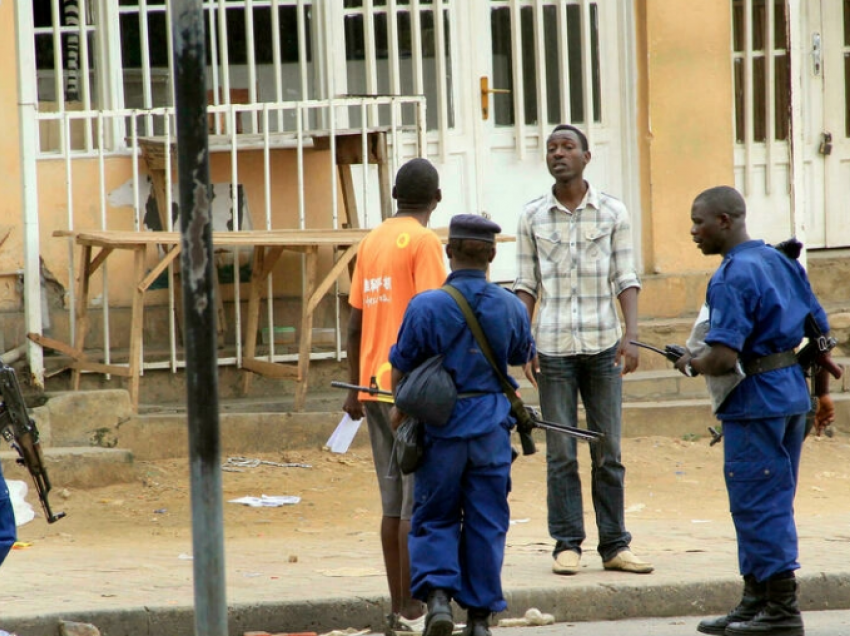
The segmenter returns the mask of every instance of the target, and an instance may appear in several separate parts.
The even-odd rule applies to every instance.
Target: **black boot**
[[[733,622],[742,622],[750,620],[756,616],[766,605],[766,583],[758,583],[753,575],[745,575],[744,580],[744,588],[742,598],[738,605],[725,616],[712,619],[705,619],[699,623],[697,630],[705,634],[724,635],[726,627]]]
[[[424,626],[423,636],[451,636],[454,626],[452,612],[449,595],[443,589],[434,589],[428,594],[427,601],[427,606],[428,610]]]
[[[766,589],[767,597],[767,602],[764,608],[752,619],[744,622],[734,622],[727,627],[725,631],[726,636],[804,636],[804,627],[797,600],[798,586],[793,574],[791,577],[768,580]]]
[[[467,624],[463,632],[462,636],[491,636],[491,632],[489,628],[489,620],[491,612],[487,609],[477,608],[469,608],[468,613]]]

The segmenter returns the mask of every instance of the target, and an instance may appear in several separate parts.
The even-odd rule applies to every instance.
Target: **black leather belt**
[[[789,350],[753,359],[743,364],[743,369],[747,375],[753,375],[793,366],[797,363],[797,356],[795,350]]]

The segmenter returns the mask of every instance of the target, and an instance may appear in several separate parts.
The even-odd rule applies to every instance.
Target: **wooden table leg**
[[[134,274],[133,279],[136,283],[133,292],[128,367],[129,365],[129,397],[134,411],[138,412],[140,378],[141,368],[141,354],[143,331],[144,288],[142,284],[145,278],[145,246],[139,246],[133,249],[134,265]]]
[[[337,168],[343,199],[343,208],[346,220],[341,227],[346,228],[359,228],[359,219],[356,198],[350,164],[338,164]]]
[[[312,346],[312,330],[314,310],[309,301],[313,294],[316,286],[318,255],[318,247],[313,247],[305,253],[305,273],[304,288],[302,300],[302,312],[297,381],[295,395],[295,403],[294,407],[296,411],[302,411],[305,404],[308,385],[309,369]]]
[[[380,200],[382,219],[385,220],[393,215],[393,205],[391,193],[391,179],[386,138],[386,133],[382,132],[370,133],[376,135],[375,151],[376,149],[378,171]]]
[[[88,329],[88,316],[87,305],[90,282],[90,263],[92,250],[91,246],[83,245],[81,252],[80,275],[78,284],[76,314],[76,329],[74,345],[75,349],[79,352],[83,352]],[[72,388],[77,391],[80,385],[81,369],[75,368],[72,373]]]
[[[252,278],[250,286],[246,333],[245,349],[243,353],[243,358],[254,358],[256,354],[256,342],[259,323],[259,308],[261,291],[260,287],[265,279],[262,275],[265,258],[265,248],[257,245],[254,249],[254,255],[252,269]],[[247,395],[253,378],[253,373],[243,368],[242,387],[242,395]]]
[[[270,248],[258,246],[254,248],[254,256],[249,297],[248,314],[246,324],[245,348],[242,358],[242,395],[247,395],[253,378],[253,371],[249,366],[264,368],[268,372],[273,366],[269,363],[260,364],[255,360],[256,352],[256,342],[259,324],[259,318],[260,302],[265,284],[272,270],[277,263],[284,250],[278,246]]]

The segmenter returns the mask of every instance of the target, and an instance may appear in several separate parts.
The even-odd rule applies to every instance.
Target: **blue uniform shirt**
[[[826,315],[813,293],[802,265],[759,240],[752,240],[738,245],[729,251],[708,284],[707,298],[710,314],[710,328],[705,340],[707,344],[721,344],[738,351],[742,363],[771,354],[794,349],[804,337],[804,324],[807,314],[812,313],[821,329],[827,333],[828,325]],[[810,398],[805,380],[799,364],[788,367],[746,377],[733,391],[717,413],[719,420],[734,420],[772,417],[804,413],[810,409]]]
[[[445,355],[443,364],[453,377],[459,393],[481,392],[485,395],[459,399],[447,424],[443,427],[427,426],[427,432],[434,437],[449,438],[473,438],[490,432],[499,426],[509,427],[514,423],[510,415],[510,404],[490,364],[480,350],[463,314],[454,299],[445,291],[431,290],[416,295],[409,304],[399,331],[397,343],[391,349],[389,360],[394,368],[407,373],[435,354]],[[447,280],[463,294],[476,316],[504,375],[516,386],[516,382],[508,375],[507,365],[523,365],[536,354],[527,312],[520,300],[508,291],[488,282],[482,270],[459,270],[451,273]]]

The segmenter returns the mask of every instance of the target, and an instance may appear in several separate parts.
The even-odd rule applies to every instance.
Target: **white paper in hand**
[[[333,453],[345,453],[349,448],[362,422],[362,418],[354,421],[346,412],[342,418],[328,440],[326,445]]]

